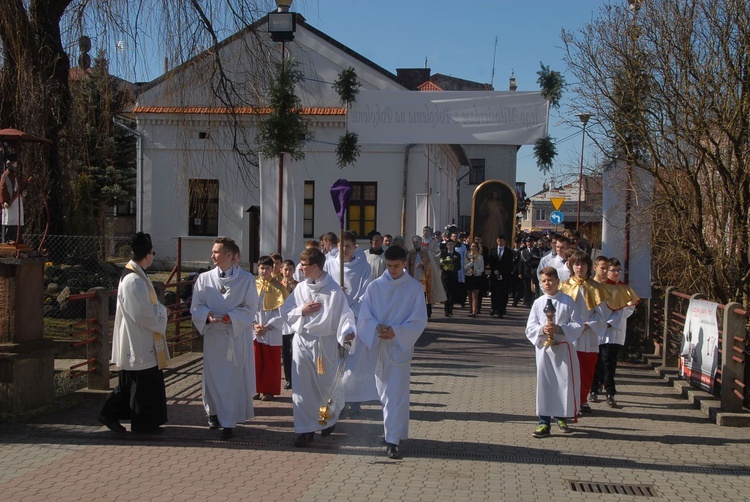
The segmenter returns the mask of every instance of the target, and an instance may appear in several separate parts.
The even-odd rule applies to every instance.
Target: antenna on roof
[[[497,49],[498,41],[498,36],[496,36],[495,39],[494,49],[493,60],[490,85],[494,86],[495,66]]]
[[[428,68],[428,59],[429,58],[425,57],[424,67],[425,69]]]

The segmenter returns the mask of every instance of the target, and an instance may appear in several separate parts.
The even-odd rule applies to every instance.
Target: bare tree
[[[575,95],[573,111],[593,113],[598,127],[592,129],[592,137],[610,159],[651,171],[656,182],[654,244],[656,279],[687,291],[701,291],[720,301],[738,301],[750,305],[750,196],[748,130],[750,126],[750,11],[746,0],[635,0],[602,7],[599,17],[576,33],[563,32],[568,64],[579,83],[571,87]]]
[[[266,33],[256,33],[252,25],[275,6],[270,0],[136,0],[132,1],[90,0],[6,0],[0,10],[0,42],[3,48],[0,75],[0,119],[3,127],[16,127],[52,140],[54,146],[24,151],[23,159],[35,176],[35,183],[30,185],[27,207],[27,224],[31,232],[41,230],[48,220],[51,234],[65,231],[66,204],[70,189],[67,179],[67,161],[60,157],[59,141],[67,134],[77,133],[65,130],[71,105],[69,82],[70,61],[78,56],[78,40],[83,35],[91,36],[94,53],[104,50],[110,60],[115,46],[133,49],[117,55],[124,65],[132,64],[135,69],[148,52],[160,51],[165,59],[166,81],[183,65],[202,64],[215,101],[228,109],[234,127],[233,148],[245,168],[240,174],[244,176],[258,165],[257,153],[248,146],[254,143],[254,131],[248,131],[233,110],[245,106],[256,106],[261,100],[273,57],[266,44],[251,43],[252,39],[267,37]],[[252,76],[232,74],[219,48],[224,39],[238,31],[246,38],[247,58],[256,62]],[[47,216],[42,210],[45,199],[48,205]]]

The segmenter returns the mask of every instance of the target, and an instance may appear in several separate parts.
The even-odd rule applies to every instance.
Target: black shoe
[[[234,434],[233,433],[233,428],[229,428],[225,427],[226,428],[223,428],[219,436],[220,441],[221,440],[227,440],[232,438]]]
[[[208,423],[209,429],[213,430],[217,430],[220,428],[220,424],[217,415],[210,415],[208,418]]]
[[[504,315],[503,314],[499,314],[496,316],[500,319],[503,319],[504,317]]]
[[[260,400],[263,401],[273,401],[275,400],[275,396],[271,394],[261,394],[261,396]]]
[[[97,417],[97,421],[107,427],[110,431],[118,433],[125,433],[126,431],[125,427],[122,426],[118,420],[109,418],[102,414]]]
[[[295,440],[294,445],[296,447],[303,447],[307,446],[309,442],[313,441],[314,437],[314,431],[309,433],[303,433],[299,434]]]
[[[386,443],[386,454],[389,459],[395,459],[393,460],[402,459],[402,455],[400,454],[399,449],[397,445],[392,443]]]
[[[292,388],[291,382],[290,381],[286,381],[283,388],[286,390],[288,390]]]
[[[335,424],[331,426],[326,428],[321,431],[321,436],[325,437],[329,436],[334,432],[335,428]]]
[[[259,393],[255,393],[252,397],[253,400],[260,400],[261,398],[261,394]]]

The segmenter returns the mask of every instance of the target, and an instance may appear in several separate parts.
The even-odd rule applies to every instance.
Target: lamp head
[[[277,10],[279,12],[288,12],[292,3],[293,0],[276,0]]]

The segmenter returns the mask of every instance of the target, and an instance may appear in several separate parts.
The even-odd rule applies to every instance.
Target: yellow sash
[[[569,279],[560,285],[560,291],[569,296],[575,300],[580,289],[582,291],[584,302],[588,310],[592,309],[603,302],[610,302],[610,296],[609,291],[602,286],[591,279],[581,279],[574,276]]]
[[[259,296],[263,293],[263,310],[274,310],[280,308],[281,306],[289,295],[289,293],[276,279],[266,280],[260,277],[257,282],[257,291]]]
[[[608,303],[608,304],[612,310],[618,310],[627,306],[632,306],[637,304],[640,300],[640,299],[633,289],[628,285],[622,282],[614,283],[609,281],[604,284],[608,289],[612,298]]]
[[[165,335],[161,333],[153,332],[154,344],[158,367],[160,369],[164,369],[167,365],[167,348]],[[140,269],[134,267],[129,263],[124,266],[139,275],[143,279],[144,279],[149,289],[150,295],[150,301],[154,306],[159,304],[155,291],[151,282]]]

